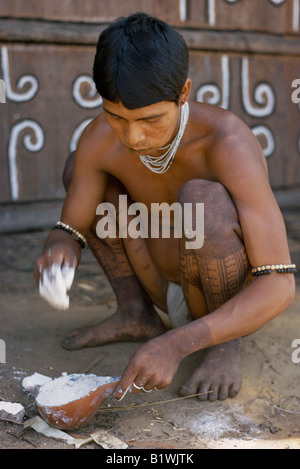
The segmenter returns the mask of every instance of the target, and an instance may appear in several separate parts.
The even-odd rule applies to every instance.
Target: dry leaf
[[[105,449],[127,449],[128,445],[124,442],[118,438],[110,434],[103,430],[100,430],[90,435],[92,436],[90,437],[99,445]]]
[[[38,416],[36,416],[26,421],[24,424],[23,428],[27,428],[30,427],[32,428],[39,433],[43,434],[45,436],[60,439],[65,441],[69,444],[74,444],[77,440],[66,433],[62,431],[49,426],[45,421]]]

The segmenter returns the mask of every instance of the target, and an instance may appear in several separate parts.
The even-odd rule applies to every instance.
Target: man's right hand
[[[49,236],[47,240],[42,254],[37,258],[34,271],[34,274],[41,296],[47,300],[54,307],[60,309],[67,309],[69,305],[69,298],[67,293],[71,287],[73,281],[75,270],[79,263],[81,255],[81,248],[78,242],[68,234],[59,230],[54,230]]]

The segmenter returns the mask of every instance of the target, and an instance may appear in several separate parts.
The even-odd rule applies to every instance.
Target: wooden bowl
[[[99,387],[85,396],[62,405],[58,406],[44,406],[37,404],[38,409],[41,416],[50,426],[63,430],[71,430],[76,429],[84,425],[90,421],[96,413],[99,408],[105,400],[108,397],[113,393],[119,381],[113,381]]]

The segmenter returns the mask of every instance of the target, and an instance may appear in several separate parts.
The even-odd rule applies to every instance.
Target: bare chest
[[[201,153],[190,152],[182,155],[176,161],[176,155],[172,165],[164,174],[158,174],[153,172],[143,164],[137,155],[134,159],[128,159],[127,165],[116,165],[112,172],[115,177],[122,183],[133,202],[140,202],[147,205],[149,209],[152,203],[161,203],[165,202],[171,204],[177,201],[178,193],[183,185],[187,182],[193,179],[211,179],[212,177],[207,167],[206,162]]]

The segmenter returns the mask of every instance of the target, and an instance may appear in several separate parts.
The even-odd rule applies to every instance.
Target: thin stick
[[[300,411],[290,411],[280,407],[276,405],[274,407],[278,410],[291,414],[300,414]]]
[[[134,410],[134,409],[146,406],[153,405],[168,403],[181,400],[195,397],[212,392],[213,391],[208,391],[207,393],[205,392],[195,394],[167,400],[152,402],[148,402],[140,404],[134,404],[126,406],[116,407],[118,406],[112,407],[100,407],[98,411],[100,412],[111,411],[130,410]]]

